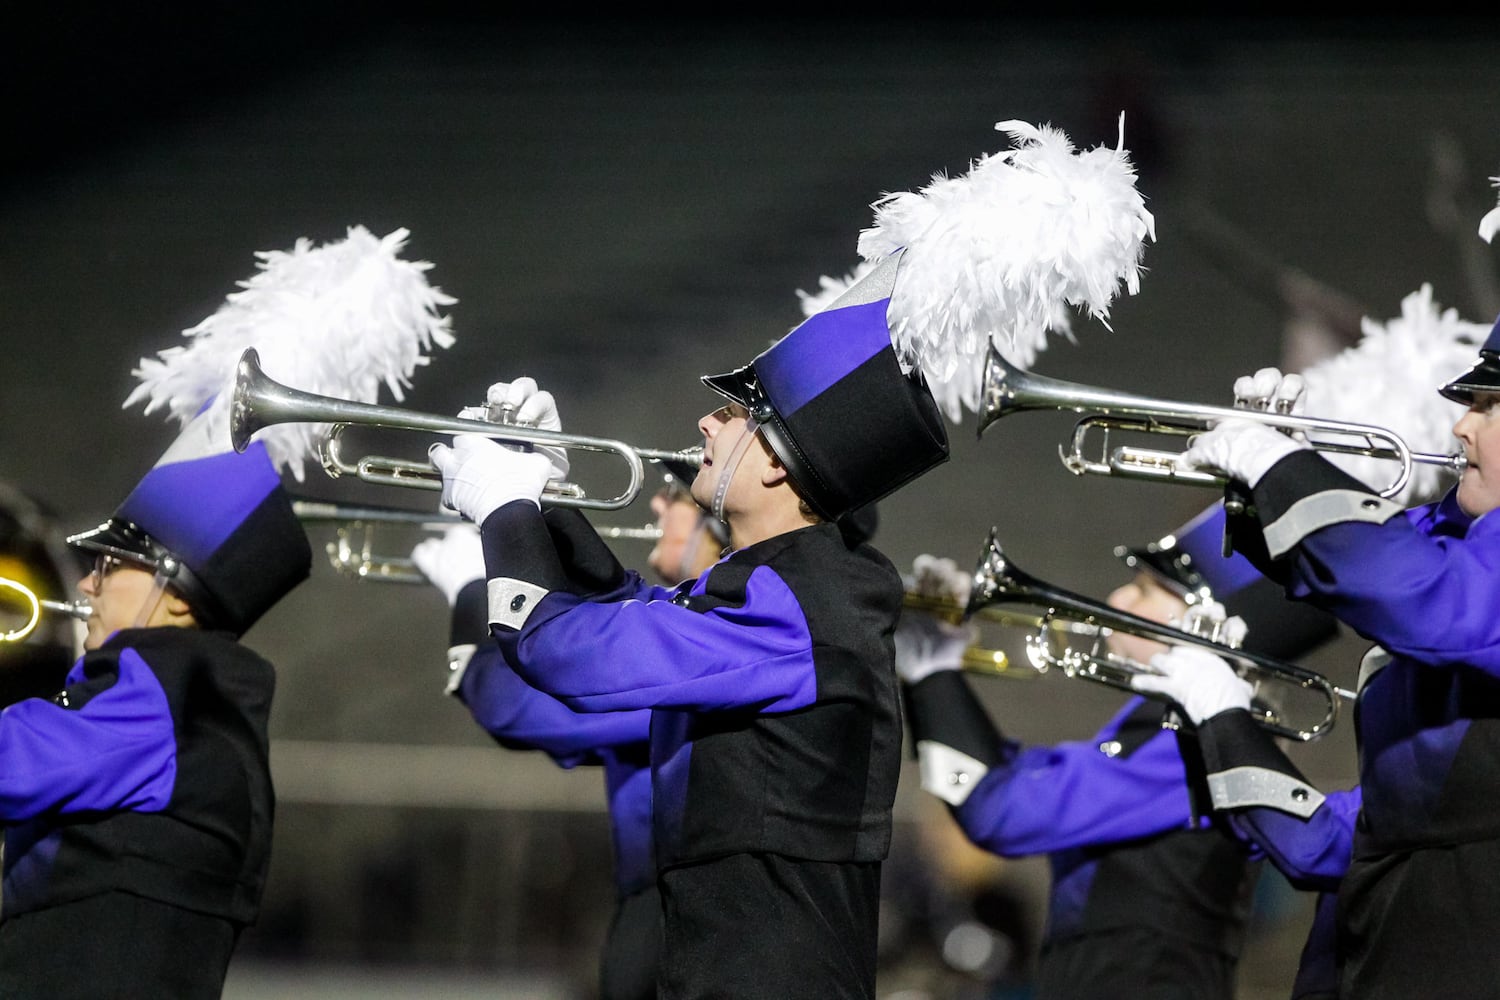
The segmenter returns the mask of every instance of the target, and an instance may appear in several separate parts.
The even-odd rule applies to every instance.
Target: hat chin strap
[[[149,621],[163,599],[167,582],[176,572],[176,562],[172,559],[160,559],[157,564],[150,593],[144,601],[133,626],[139,628],[149,627]]]
[[[759,430],[759,424],[752,415],[746,421],[740,437],[736,442],[732,450],[727,464],[720,470],[712,503],[712,513],[715,518],[727,522],[724,511],[724,505],[728,490],[741,459]]]

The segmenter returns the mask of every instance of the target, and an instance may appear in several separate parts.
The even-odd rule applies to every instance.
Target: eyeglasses
[[[122,566],[150,569],[149,564],[139,560],[134,560],[107,553],[98,553],[90,577],[91,588],[97,593],[100,589],[104,580]]]

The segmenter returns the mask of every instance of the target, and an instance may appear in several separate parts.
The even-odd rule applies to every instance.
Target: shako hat
[[[808,318],[742,368],[722,374],[703,376],[702,381],[721,395],[746,407],[801,495],[819,515],[832,522],[857,507],[882,498],[948,458],[949,446],[942,416],[918,369],[905,374],[894,350],[887,314],[903,251],[887,256],[825,309]]]

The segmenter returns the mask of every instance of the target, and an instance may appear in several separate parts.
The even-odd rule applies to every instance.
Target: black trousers
[[[16,1000],[218,1000],[240,929],[232,922],[122,892],[110,892],[10,918],[0,924],[0,997]]]

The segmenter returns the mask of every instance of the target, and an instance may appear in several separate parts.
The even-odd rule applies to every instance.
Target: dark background
[[[1225,404],[1233,377],[1270,363],[1293,368],[1357,334],[1359,315],[1385,322],[1423,282],[1467,319],[1487,323],[1498,311],[1496,251],[1474,235],[1500,164],[1493,19],[1034,18],[512,19],[467,17],[443,6],[272,4],[117,9],[58,8],[5,33],[0,256],[0,477],[28,491],[73,531],[105,519],[175,435],[162,419],[120,410],[138,360],[173,345],[255,269],[254,251],[342,239],[350,225],[412,231],[405,258],[433,261],[429,279],[454,297],[455,347],[435,354],[402,405],[444,415],[481,398],[488,383],[528,373],[557,395],[566,429],[661,448],[694,443],[696,418],[715,404],[696,376],[742,364],[801,318],[796,291],[848,272],[872,202],[1005,147],[993,123],[1010,118],[1057,125],[1081,148],[1115,143],[1119,112],[1157,230],[1139,295],[1117,299],[1109,325],[1078,319],[1076,344],[1054,343],[1035,364],[1046,375],[1167,399]],[[324,565],[246,637],[281,669],[273,736],[280,809],[266,915],[242,945],[229,996],[586,996],[610,895],[601,777],[492,747],[457,704],[441,696],[447,609],[435,589],[349,581]],[[973,563],[992,525],[1020,568],[1097,599],[1126,578],[1111,548],[1164,535],[1213,499],[1192,488],[1069,475],[1056,459],[1075,417],[1034,412],[1007,417],[978,438],[972,414],[952,430],[953,460],[884,503],[878,543],[902,569],[923,551]],[[911,774],[903,784],[882,992],[960,997],[957,987],[931,987],[925,908],[1001,898],[1022,969],[1041,920],[1046,874],[1041,861],[998,863],[958,844]],[[1053,677],[981,683],[1000,723],[1025,740],[1087,739],[1120,701],[1111,689]],[[1284,996],[1309,911],[1306,900],[1267,878],[1243,975],[1245,998]],[[1296,758],[1327,788],[1354,778],[1348,720]],[[434,496],[327,480],[315,469],[298,490],[342,500],[426,508]],[[1306,662],[1350,686],[1362,642],[1348,635]],[[601,523],[647,522],[645,501]],[[390,533],[387,550],[403,557],[417,537]],[[421,455],[426,440],[383,445]],[[995,635],[992,643],[1016,651],[1020,635]],[[646,549],[619,543],[628,563]]]

